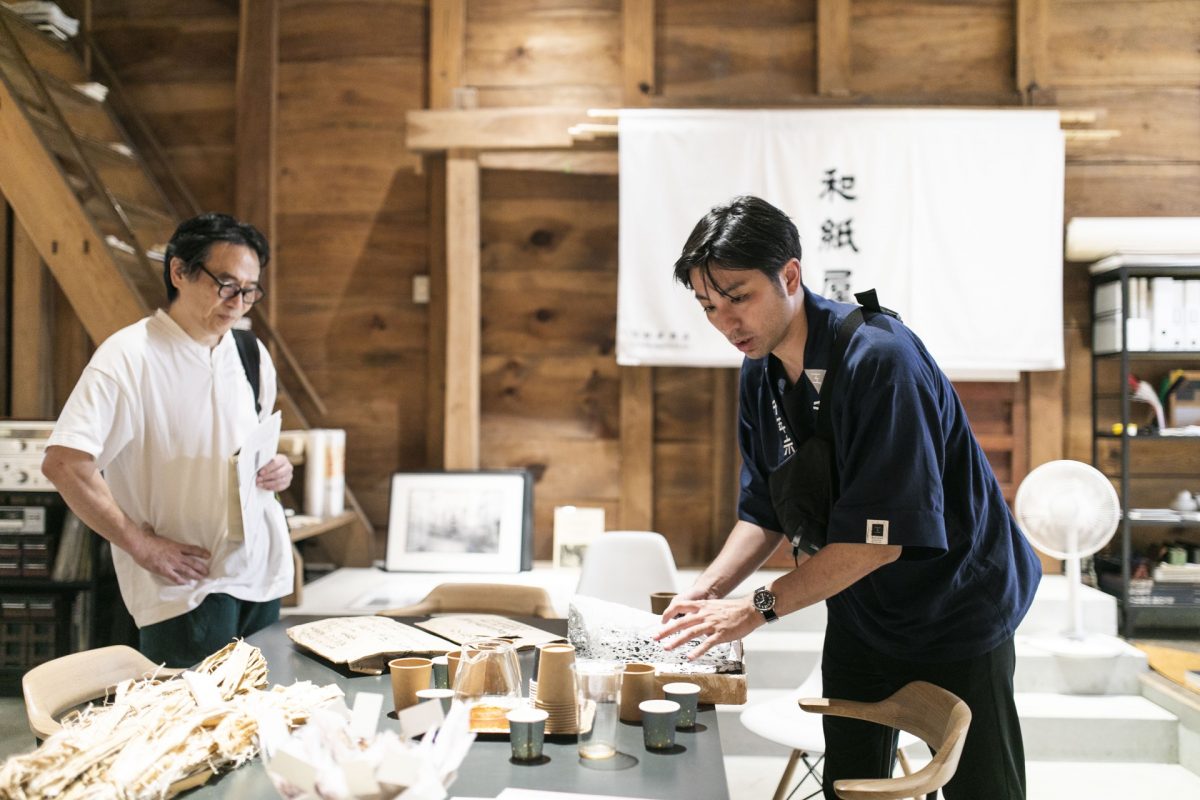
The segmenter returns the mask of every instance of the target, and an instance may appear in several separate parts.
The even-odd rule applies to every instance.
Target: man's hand
[[[672,650],[698,636],[702,640],[688,655],[689,661],[694,661],[715,645],[742,638],[766,622],[761,614],[752,607],[749,598],[733,599],[691,599],[680,601],[678,596],[664,614],[683,614],[676,619],[670,619],[655,636],[655,640],[662,642],[665,650]]]
[[[208,573],[208,560],[212,557],[208,551],[197,546],[184,544],[159,536],[148,523],[141,526],[141,534],[128,550],[136,563],[144,569],[165,579],[173,584],[180,585],[206,577]]]
[[[290,486],[293,475],[293,466],[285,455],[277,454],[257,472],[256,483],[258,488],[274,492],[279,492],[285,490]]]
[[[711,599],[711,595],[707,592],[699,589],[694,586],[682,592],[677,593],[663,613],[661,618],[661,622],[666,623],[683,613],[680,607],[684,602]]]

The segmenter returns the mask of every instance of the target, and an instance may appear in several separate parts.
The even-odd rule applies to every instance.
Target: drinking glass
[[[468,641],[463,645],[454,684],[454,696],[469,708],[472,729],[507,728],[506,714],[519,704],[521,696],[521,675],[516,650],[512,642],[502,639],[485,638]]]
[[[571,666],[575,673],[580,726],[578,750],[580,757],[588,760],[610,758],[616,754],[616,737],[620,703],[620,695],[624,666],[623,662],[595,661],[578,661]],[[590,716],[591,722],[590,727],[587,721]]]

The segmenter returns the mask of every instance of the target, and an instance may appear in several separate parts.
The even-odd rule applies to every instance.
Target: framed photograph
[[[587,547],[605,530],[605,513],[603,508],[592,508],[573,506],[557,506],[554,510],[554,541],[553,566],[557,568],[581,568]]]
[[[532,569],[532,475],[524,470],[399,473],[392,476],[385,569],[391,571],[490,572],[515,572]]]

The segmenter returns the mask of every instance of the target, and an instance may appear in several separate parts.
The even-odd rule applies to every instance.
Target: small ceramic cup
[[[665,699],[677,702],[680,706],[679,716],[675,726],[679,729],[688,730],[695,726],[701,688],[697,684],[685,682],[677,682],[664,685],[663,692]]]
[[[640,703],[639,708],[641,713],[645,748],[652,750],[661,750],[673,748],[675,742],[676,725],[680,710],[680,704],[671,700],[647,700]]]
[[[512,759],[519,761],[532,761],[542,758],[546,720],[549,712],[541,709],[526,707],[520,707],[511,711],[506,715],[509,725]]]

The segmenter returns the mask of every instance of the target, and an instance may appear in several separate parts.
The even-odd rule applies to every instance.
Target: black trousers
[[[139,649],[147,657],[168,667],[190,667],[229,644],[233,639],[248,636],[279,620],[281,603],[279,599],[263,602],[244,601],[223,593],[215,593],[207,596],[198,607],[179,616],[141,628],[139,632]]]
[[[961,661],[929,663],[898,659],[879,653],[831,622],[826,632],[822,661],[823,693],[826,697],[871,702],[881,701],[911,681],[921,680],[943,687],[965,701],[972,711],[972,719],[956,774],[943,790],[946,800],[1025,800],[1026,789],[1023,741],[1013,694],[1015,651],[1011,638],[987,654]],[[895,757],[896,731],[876,724],[826,715],[823,719],[826,753],[823,789],[827,800],[837,800],[832,785],[838,779],[891,777]]]

